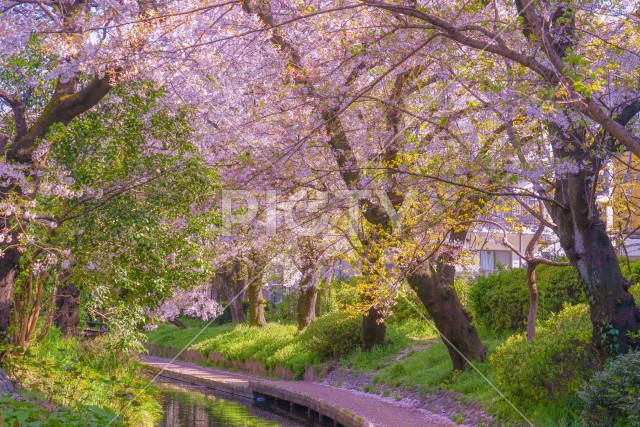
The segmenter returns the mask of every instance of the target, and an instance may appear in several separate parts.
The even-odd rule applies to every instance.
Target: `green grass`
[[[414,352],[410,354],[401,360],[386,367],[374,376],[374,380],[378,383],[388,384],[394,387],[412,387],[416,386],[422,388],[435,386],[443,383],[447,378],[451,376],[452,370],[451,364],[445,346],[441,344],[436,344],[425,350]]]
[[[181,348],[195,344],[233,330],[235,325],[212,326],[204,329],[198,327],[188,327],[184,330],[173,326],[161,325],[155,330],[146,333],[148,342],[161,345],[177,348]]]
[[[229,361],[245,361],[249,359],[260,361],[266,369],[272,369],[279,365],[283,366],[291,370],[298,379],[302,376],[306,366],[318,364],[320,360],[302,346],[296,326],[289,323],[271,323],[262,328],[253,328],[246,325],[233,325],[211,326],[204,329],[198,328],[179,329],[174,327],[162,326],[155,330],[147,333],[148,341],[152,343],[181,349],[185,347],[198,351],[205,355],[214,352],[220,353]]]
[[[377,394],[377,395],[381,393],[380,389],[374,385],[370,384],[368,384],[364,387],[363,391],[364,391],[367,393],[373,394]]]
[[[348,368],[358,372],[372,372],[380,370],[392,364],[399,353],[415,345],[424,344],[424,340],[432,340],[438,337],[435,330],[426,322],[414,319],[410,319],[400,322],[390,322],[387,326],[387,343],[382,346],[377,346],[367,353],[359,349],[340,359],[340,366]]]
[[[378,384],[386,384],[395,387],[406,387],[413,388],[427,392],[432,392],[435,388],[446,389],[463,394],[462,401],[477,401],[483,403],[489,412],[497,416],[504,425],[519,425],[523,423],[522,417],[500,395],[490,384],[495,384],[495,374],[489,362],[474,363],[475,369],[462,372],[453,370],[447,349],[441,342],[425,350],[414,352],[381,370],[374,376],[373,381]],[[518,408],[538,427],[565,426],[577,426],[575,420],[579,409],[577,404],[568,406],[564,404],[555,406],[532,403],[526,408]],[[483,340],[490,353],[505,340],[504,336],[494,335]]]
[[[197,328],[201,329],[208,325],[210,321],[205,321],[199,318],[195,318],[186,316],[180,316],[179,320],[186,326],[189,328]]]

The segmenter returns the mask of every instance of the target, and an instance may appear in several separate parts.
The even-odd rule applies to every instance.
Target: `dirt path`
[[[254,391],[271,390],[282,395],[289,395],[293,399],[302,400],[339,411],[345,410],[367,421],[376,427],[453,427],[459,425],[448,419],[425,410],[407,406],[392,400],[373,395],[312,382],[269,380],[249,375],[229,372],[217,369],[202,367],[188,363],[150,356],[146,356],[141,360],[144,364],[160,370],[167,376],[187,381],[192,380],[197,383],[207,384],[213,388],[219,387],[224,391],[247,395],[252,395]]]

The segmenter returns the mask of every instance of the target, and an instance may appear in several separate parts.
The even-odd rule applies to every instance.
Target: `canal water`
[[[169,382],[165,383],[156,383],[160,390],[160,397],[164,411],[164,416],[158,427],[215,427],[219,426],[232,427],[293,427],[310,426],[305,420],[295,419],[280,413],[275,413],[276,409],[256,403],[251,400],[226,394],[221,394],[202,387],[187,385],[180,383]]]

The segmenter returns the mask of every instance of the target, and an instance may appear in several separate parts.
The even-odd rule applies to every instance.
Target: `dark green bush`
[[[598,372],[594,376],[579,394],[584,404],[583,417],[583,426],[613,427],[619,425],[640,426],[640,352],[634,352],[616,357],[608,362],[604,371]]]
[[[342,356],[361,346],[361,316],[350,317],[344,313],[337,312],[330,314],[318,319],[309,326],[299,337],[300,341],[305,348],[323,360]]]
[[[526,269],[508,269],[492,275],[478,277],[472,284],[469,293],[470,306],[476,322],[485,328],[496,331],[515,330],[522,328],[526,325],[529,303],[529,293],[526,275]],[[586,301],[583,289],[578,280],[574,267],[557,267],[541,265],[536,270],[539,299],[538,319],[543,320],[561,309],[564,304],[576,304]]]
[[[597,366],[597,356],[590,344],[592,329],[586,303],[573,306],[567,305],[558,313],[553,315],[538,327],[536,340],[527,343],[525,335],[516,334],[508,338],[502,345],[497,348],[490,359],[491,365],[495,368],[497,387],[514,401],[525,406],[534,402],[543,403],[565,399],[570,400],[577,398],[576,389],[593,374]]]
[[[487,276],[479,277],[472,281],[468,297],[470,306],[477,324],[487,329],[496,331],[517,330],[525,327],[529,305],[529,293],[526,276],[526,269],[509,269]],[[579,282],[577,273],[573,267],[557,267],[545,265],[539,265],[536,272],[539,297],[538,320],[542,321],[560,310],[564,304],[577,304],[586,302],[583,286]],[[621,258],[619,262],[623,275],[633,284],[640,283],[640,261],[631,261]],[[634,286],[631,291],[640,297],[640,286]]]
[[[212,324],[213,325],[220,325],[232,323],[231,308],[226,301],[222,301],[221,304],[225,308],[222,314],[216,317]],[[243,301],[242,306],[245,319],[248,319],[248,313],[249,305],[248,301]]]

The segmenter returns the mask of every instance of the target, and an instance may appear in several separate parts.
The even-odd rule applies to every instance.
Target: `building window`
[[[485,274],[497,272],[500,267],[511,268],[512,264],[512,255],[511,251],[497,250],[481,250],[480,253],[480,271]]]

